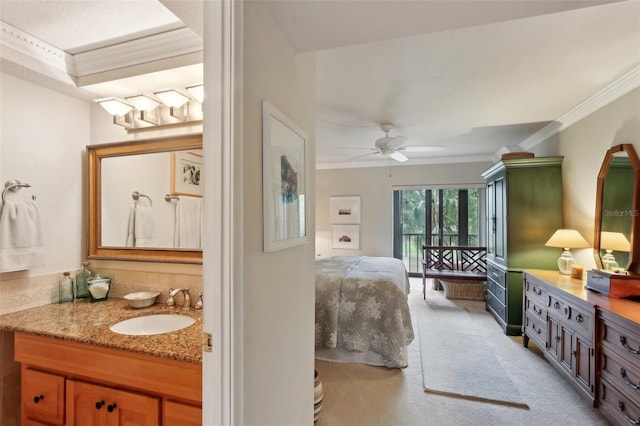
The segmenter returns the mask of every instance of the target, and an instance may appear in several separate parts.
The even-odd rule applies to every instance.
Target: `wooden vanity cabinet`
[[[62,376],[48,373],[28,368],[22,368],[22,375],[21,397],[22,403],[22,424],[39,424],[64,425],[65,403],[65,378]]]
[[[140,426],[163,425],[201,425],[201,406],[202,372],[201,365],[50,338],[20,333],[15,333],[15,359],[22,364],[22,424],[67,425],[136,425]]]

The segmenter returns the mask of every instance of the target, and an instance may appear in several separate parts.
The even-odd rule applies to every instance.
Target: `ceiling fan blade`
[[[361,150],[378,151],[374,148],[366,147],[336,147],[336,149],[340,149],[355,150]]]
[[[408,159],[405,155],[398,151],[394,151],[388,154],[393,160],[400,162],[406,162]]]
[[[349,162],[362,158],[367,157],[367,156],[379,154],[379,152],[377,151],[373,151],[375,152],[372,152],[356,156],[348,159],[344,161]]]
[[[398,136],[389,138],[387,138],[391,140],[387,142],[387,146],[390,148],[395,149],[399,147],[408,140],[408,137],[402,136]]]

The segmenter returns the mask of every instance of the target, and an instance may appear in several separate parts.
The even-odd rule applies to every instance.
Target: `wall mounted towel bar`
[[[20,188],[27,187],[31,187],[31,185],[27,183],[23,183],[18,180],[9,180],[5,182],[4,187],[1,198],[3,203],[5,202],[6,192],[10,191],[14,192]],[[31,198],[35,200],[35,196],[31,196],[33,197]]]
[[[138,201],[140,197],[143,197],[148,199],[151,207],[152,205],[153,207],[152,201],[150,197],[137,191],[134,191],[132,194],[132,198],[137,201]]]
[[[180,200],[179,196],[168,194],[166,194],[164,198],[166,200],[164,201],[171,202],[173,200],[179,201]]]

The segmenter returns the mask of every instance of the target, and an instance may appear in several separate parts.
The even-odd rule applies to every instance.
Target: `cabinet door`
[[[560,329],[559,325],[556,319],[548,315],[547,322],[547,346],[546,350],[556,359],[558,359],[558,355],[560,351],[560,342],[561,338],[559,333]]]
[[[67,409],[68,413],[67,426],[77,425],[82,426],[86,425],[125,426],[157,426],[159,422],[160,403],[158,398],[126,391],[118,390],[102,386],[69,380],[67,388]]]
[[[22,368],[22,387],[21,391],[22,409],[22,424],[39,424],[36,422],[41,422],[52,425],[63,425],[65,412],[64,400],[65,378],[57,375],[42,372],[28,368]]]
[[[593,366],[594,359],[592,345],[588,340],[583,339],[580,335],[576,334],[575,337],[575,349],[574,354],[575,358],[574,367],[574,376],[577,382],[590,393],[593,394],[594,390],[594,380],[593,376],[594,372],[594,364]]]
[[[163,426],[170,426],[176,425],[187,426],[202,426],[202,411],[201,407],[198,407],[184,404],[173,401],[165,401],[163,405]]]
[[[495,239],[496,235],[495,233],[496,221],[497,219],[495,213],[495,185],[493,181],[488,181],[486,189],[486,200],[487,210],[486,214],[487,220],[487,257],[491,259],[495,258]]]
[[[561,337],[560,344],[561,344],[559,358],[561,365],[569,371],[573,373],[573,366],[575,353],[574,352],[574,332],[571,328],[561,325],[560,336]]]
[[[507,222],[506,213],[506,187],[505,176],[501,176],[494,181],[495,188],[495,259],[500,261],[506,265],[506,220]]]

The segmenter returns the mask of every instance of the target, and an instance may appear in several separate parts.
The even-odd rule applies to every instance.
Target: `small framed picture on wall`
[[[359,225],[332,225],[332,248],[339,249],[352,249],[356,250],[359,249]]]
[[[330,215],[331,223],[338,224],[336,223],[349,224],[360,224],[360,196],[342,196],[340,197],[330,197]]]

